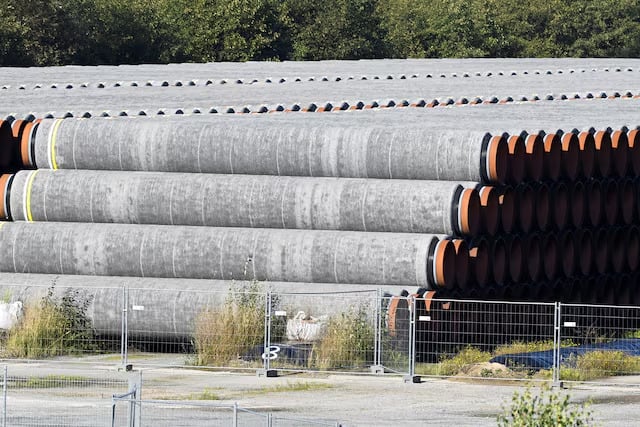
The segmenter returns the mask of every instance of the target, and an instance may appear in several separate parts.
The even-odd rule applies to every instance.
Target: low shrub
[[[320,341],[314,345],[310,362],[316,367],[322,369],[353,368],[365,367],[371,364],[373,360],[375,334],[373,325],[370,319],[369,311],[366,305],[362,305],[330,318],[326,328],[326,332]]]
[[[194,340],[196,351],[196,364],[203,366],[209,365],[220,366],[236,361],[244,354],[254,347],[264,343],[265,294],[260,292],[255,284],[244,290],[231,290],[223,306],[218,308],[211,308],[203,311],[197,316],[196,321]]]
[[[505,408],[503,413],[498,416],[498,426],[510,427],[549,426],[560,427],[566,427],[587,426],[593,423],[592,415],[586,404],[580,405],[574,405],[569,402],[570,398],[567,393],[563,396],[556,392],[551,391],[548,386],[543,385],[536,396],[529,387],[522,393],[517,391],[513,394],[510,406]]]
[[[637,374],[640,370],[640,358],[628,355],[621,351],[595,351],[586,353],[568,361],[569,367],[562,367],[560,370],[560,379],[568,381],[587,381],[608,376]]]
[[[95,351],[97,347],[90,320],[85,313],[92,299],[82,296],[80,290],[66,290],[60,298],[55,295],[53,286],[38,304],[25,306],[24,315],[19,324],[10,330],[6,339],[5,352],[8,357],[26,358],[35,359],[70,354],[75,354],[87,351]]]

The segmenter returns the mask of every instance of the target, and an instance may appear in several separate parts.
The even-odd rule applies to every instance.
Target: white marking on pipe
[[[361,218],[363,227],[363,231],[367,231],[366,221],[365,216],[365,212],[366,202],[368,191],[368,186],[365,182],[365,190],[362,197],[361,201],[361,205],[360,209],[361,213]]]
[[[492,135],[489,140],[489,142],[487,146],[487,154],[485,158],[486,159],[485,163],[486,175],[489,180],[493,179],[492,178],[490,172],[490,165],[491,161],[489,157],[490,153],[492,152],[492,148],[494,141],[494,139]]]
[[[282,227],[283,229],[287,228],[285,223],[284,206],[285,202],[286,194],[289,184],[292,181],[288,180],[285,180],[285,184],[283,188],[283,190],[281,194],[281,219]]]
[[[145,277],[144,273],[143,262],[142,263],[143,253],[144,242],[145,240],[146,234],[143,233],[140,244],[139,255],[139,265],[140,269],[141,277]]]
[[[30,180],[31,175],[36,171],[34,170],[29,172],[28,172],[27,176],[24,182],[23,197],[23,221],[27,221],[28,216],[27,207],[27,190],[28,184]]]
[[[172,265],[172,271],[174,278],[177,278],[175,263],[175,251],[176,243],[174,240],[172,243],[172,259],[171,257]]]
[[[47,143],[48,151],[47,149],[48,155],[48,159],[49,169],[53,169],[53,165],[51,153],[52,153],[51,147],[52,145],[53,132],[55,127],[55,123],[54,121],[54,125],[51,126],[49,130],[48,137],[48,145]]]
[[[170,221],[170,225],[174,225],[172,212],[172,208],[173,204],[172,203],[173,199],[173,195],[175,186],[175,181],[173,178],[171,181],[170,195],[169,200],[169,211]]]
[[[252,204],[253,200],[253,193],[254,187],[258,179],[262,179],[259,177],[254,177],[252,181],[250,189],[249,202],[249,223],[251,228],[253,228],[254,227],[253,222],[253,215],[252,217],[253,208]]]
[[[198,173],[202,173],[201,163],[200,156],[201,144],[203,133],[204,133],[206,129],[207,128],[203,126],[200,132],[198,137],[197,150],[197,159]]]

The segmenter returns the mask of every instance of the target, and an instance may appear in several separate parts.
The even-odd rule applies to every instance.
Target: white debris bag
[[[12,303],[0,302],[0,329],[4,330],[8,330],[17,325],[21,318],[23,313],[23,305],[21,301],[17,301]]]
[[[310,342],[320,340],[325,333],[327,322],[327,317],[325,316],[317,317],[307,316],[304,311],[298,311],[294,318],[287,320],[287,326],[286,331],[288,340]]]

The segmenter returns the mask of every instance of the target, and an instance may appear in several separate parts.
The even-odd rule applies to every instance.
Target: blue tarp
[[[598,344],[590,344],[581,346],[565,347],[561,347],[560,352],[560,364],[571,367],[574,362],[575,364],[576,357],[592,351],[620,351],[630,356],[640,356],[640,339],[619,339],[610,342]],[[551,369],[553,365],[553,350],[502,355],[492,358],[490,362],[500,363],[511,368]]]

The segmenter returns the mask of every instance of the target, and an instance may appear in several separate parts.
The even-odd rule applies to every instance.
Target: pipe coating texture
[[[473,234],[478,232],[480,201],[476,190],[464,189],[458,183],[437,181],[291,177],[145,172],[131,172],[39,169],[34,171],[20,171],[14,177],[10,192],[11,215],[14,220],[80,222],[134,223],[231,227],[312,229],[457,234]]]
[[[132,119],[86,119],[42,120],[30,144],[20,144],[30,152],[21,156],[30,159],[31,166],[54,169],[86,169],[270,175],[317,176],[442,180],[458,180],[504,182],[508,175],[508,145],[505,137],[474,131],[440,131],[418,126],[395,127],[369,126],[321,126],[302,123],[296,127],[258,120],[250,123],[223,120],[212,122],[144,118]]]
[[[3,222],[0,235],[0,271],[9,272],[151,277],[347,283],[395,284],[410,286],[434,286],[437,277],[439,286],[454,282],[455,273],[455,250],[450,241],[443,241],[449,245],[441,245],[436,236],[423,234],[228,228],[148,225],[64,223],[48,222]]]

